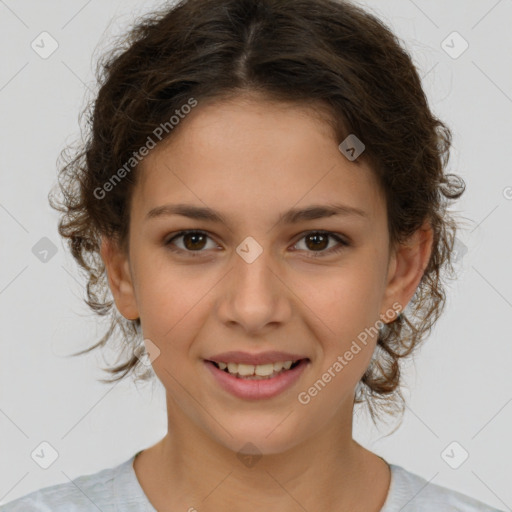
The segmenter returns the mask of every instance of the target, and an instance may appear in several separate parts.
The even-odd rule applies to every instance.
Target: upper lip
[[[254,365],[258,365],[278,362],[291,361],[296,361],[302,359],[307,359],[305,356],[296,354],[279,351],[270,351],[253,354],[241,351],[230,351],[217,354],[207,359],[208,361],[230,363],[234,363]]]

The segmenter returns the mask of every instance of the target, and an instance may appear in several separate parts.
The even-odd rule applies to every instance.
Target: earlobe
[[[430,259],[433,243],[433,231],[429,224],[425,223],[420,229],[413,233],[405,243],[398,245],[390,261],[388,272],[388,280],[386,288],[384,304],[389,308],[392,303],[398,302],[404,309],[414,295]]]
[[[129,268],[129,262],[128,258],[113,240],[102,236],[101,243],[100,253],[106,268],[109,286],[113,296],[116,306],[119,311],[126,319],[133,320],[139,318],[138,310],[135,298],[134,288]]]

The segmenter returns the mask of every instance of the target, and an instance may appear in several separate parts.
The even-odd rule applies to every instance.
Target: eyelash
[[[334,233],[328,231],[314,230],[306,233],[295,243],[297,243],[307,236],[313,234],[325,235],[337,241],[340,245],[327,250],[317,251],[308,251],[314,253],[306,257],[313,258],[325,257],[325,255],[337,254],[345,248],[350,246],[351,244]],[[200,234],[211,238],[207,232],[198,230],[185,230],[176,234],[164,243],[164,244],[170,251],[183,254],[184,253],[191,257],[199,257],[205,250],[191,251],[172,247],[172,242],[178,238],[188,234]]]

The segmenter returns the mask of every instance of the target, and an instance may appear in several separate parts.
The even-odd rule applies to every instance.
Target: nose
[[[276,263],[271,261],[271,250],[264,250],[254,261],[246,260],[238,254],[234,254],[233,268],[226,277],[224,284],[218,291],[221,295],[218,313],[222,322],[226,325],[238,325],[247,333],[254,335],[263,334],[270,328],[286,323],[292,315],[291,299],[293,295],[283,276],[283,272]]]

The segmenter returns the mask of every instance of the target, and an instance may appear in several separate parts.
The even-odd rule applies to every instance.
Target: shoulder
[[[115,510],[115,502],[114,497],[116,493],[114,482],[117,475],[129,464],[133,457],[115,467],[107,468],[92,474],[82,475],[70,481],[50,486],[31,492],[0,507],[0,512],[82,512],[95,511],[110,512]]]
[[[387,499],[381,512],[435,512],[503,512],[469,496],[443,486],[429,482],[424,478],[405,469],[399,465],[390,464],[392,475],[391,485]]]

